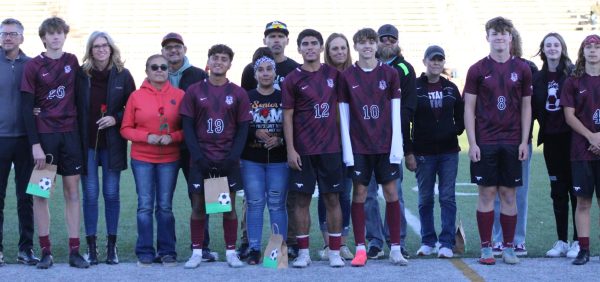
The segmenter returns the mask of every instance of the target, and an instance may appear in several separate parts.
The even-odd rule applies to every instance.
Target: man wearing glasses
[[[398,31],[392,24],[384,24],[378,30],[378,34],[379,40],[377,54],[379,60],[391,66],[397,70],[400,78],[401,98],[401,120],[403,147],[407,169],[411,171],[416,171],[416,161],[411,148],[409,140],[410,136],[410,123],[413,119],[417,103],[416,94],[416,77],[414,69],[404,58],[398,43]],[[372,178],[368,188],[368,194],[365,204],[366,228],[367,232],[366,237],[369,242],[368,250],[367,254],[369,259],[378,259],[384,255],[383,246],[384,240],[389,241],[390,237],[388,227],[382,223],[379,207],[376,181]],[[401,217],[401,253],[405,258],[409,258],[409,254],[405,248],[405,240],[407,233],[407,224],[404,212],[404,203],[401,182],[403,178],[402,173],[402,169],[399,169],[400,176],[397,180],[397,186]]]
[[[3,99],[3,103],[0,103],[0,144],[0,266],[4,264],[2,239],[3,240],[4,199],[6,195],[7,184],[12,165],[15,170],[15,176],[17,204],[17,211],[19,223],[19,249],[17,261],[28,265],[35,265],[40,260],[33,254],[33,236],[34,230],[33,221],[32,196],[26,193],[26,189],[33,167],[33,161],[31,157],[30,148],[21,113],[21,94],[19,90],[23,71],[25,63],[31,59],[19,49],[24,40],[23,35],[24,28],[17,19],[4,19],[0,25],[0,41],[3,45],[0,49],[0,95]]]
[[[161,43],[162,48],[161,53],[168,61],[169,66],[168,73],[169,81],[173,86],[186,91],[189,86],[208,77],[205,71],[192,65],[186,55],[187,49],[181,35],[174,32],[165,35]],[[218,253],[212,252],[209,247],[210,240],[209,233],[209,222],[207,217],[205,228],[204,240],[202,248],[202,260],[206,262],[213,262],[218,260]],[[189,152],[184,141],[181,146],[180,155],[180,166],[186,180],[186,182],[189,178]]]

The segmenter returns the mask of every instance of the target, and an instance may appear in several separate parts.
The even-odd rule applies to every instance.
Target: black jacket
[[[179,89],[186,91],[189,86],[204,79],[208,77],[207,73],[203,70],[199,68],[192,66],[191,66],[184,71],[183,70],[182,76],[179,83]]]
[[[464,130],[464,102],[456,85],[444,77],[440,77],[443,94],[442,107],[440,118],[437,120],[431,108],[427,86],[428,82],[426,74],[422,74],[416,81],[416,92],[417,104],[411,134],[412,143],[415,155],[430,155],[457,152],[460,150],[457,136],[461,134]]]
[[[545,108],[548,92],[548,81],[547,77],[548,71],[547,69],[543,69],[533,75],[533,88],[532,107],[533,119],[537,119],[539,126],[537,146],[541,145],[544,141],[544,136],[545,120],[547,113]],[[571,74],[574,69],[573,65],[567,66],[567,70],[565,74],[565,68],[562,64],[557,67],[557,72],[559,75],[558,81],[559,87],[558,93],[560,93],[566,78]]]
[[[396,69],[398,71],[401,85],[401,125],[403,137],[403,149],[405,155],[410,154],[413,150],[410,140],[410,121],[411,123],[417,106],[415,84],[416,74],[412,65],[405,60],[403,56],[397,56],[389,65]]]
[[[112,67],[109,75],[107,99],[106,103],[107,107],[107,116],[111,116],[115,118],[116,124],[106,129],[107,144],[109,169],[114,170],[123,170],[127,169],[127,141],[121,137],[120,129],[124,111],[124,108],[131,93],[136,90],[133,78],[127,68],[118,73],[116,67]],[[78,117],[78,123],[81,140],[83,146],[84,174],[87,172],[87,150],[90,146],[88,139],[88,126],[91,79],[81,68],[77,75],[76,86],[76,90]]]

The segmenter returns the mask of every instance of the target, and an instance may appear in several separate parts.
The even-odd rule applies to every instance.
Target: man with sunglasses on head
[[[21,113],[21,94],[19,90],[23,71],[25,63],[31,59],[21,51],[20,46],[23,42],[23,26],[18,20],[9,18],[0,23],[0,41],[2,45],[0,49],[0,94],[4,102],[0,104],[0,128],[0,266],[4,264],[2,239],[3,241],[4,200],[11,166],[14,166],[15,188],[17,200],[17,211],[19,223],[19,250],[17,261],[29,265],[35,265],[40,260],[33,254],[33,236],[34,230],[32,202],[32,196],[26,193],[27,186],[33,167],[33,160],[30,153],[30,148]]]
[[[170,32],[163,37],[161,44],[161,53],[168,61],[169,66],[168,73],[169,81],[171,85],[184,91],[191,85],[208,77],[207,73],[203,70],[192,65],[186,55],[187,48],[181,35],[174,32]],[[212,252],[209,247],[210,240],[209,231],[209,221],[207,216],[204,239],[202,249],[202,260],[206,262],[213,262],[218,260],[218,253]],[[189,178],[189,151],[183,141],[180,150],[180,167],[187,182]],[[159,260],[158,256],[156,259]]]
[[[378,43],[377,56],[380,61],[392,67],[397,70],[400,78],[401,98],[401,124],[404,155],[407,169],[411,171],[416,171],[416,161],[412,151],[410,139],[410,123],[413,119],[417,103],[416,94],[416,76],[413,66],[405,60],[401,52],[398,42],[398,32],[397,28],[390,24],[384,24],[378,30]],[[366,230],[366,239],[369,241],[367,254],[370,259],[378,259],[384,255],[383,246],[384,240],[388,242],[390,237],[388,226],[382,222],[380,212],[378,198],[378,186],[372,178],[369,184],[367,198],[365,202]],[[408,252],[405,247],[405,240],[407,233],[407,224],[404,212],[404,203],[401,184],[403,177],[401,168],[399,171],[400,176],[397,180],[397,188],[400,205],[401,221],[401,253],[406,258],[410,257]]]

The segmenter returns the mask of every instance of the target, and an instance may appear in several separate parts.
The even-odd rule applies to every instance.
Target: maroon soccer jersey
[[[340,74],[335,68],[322,64],[318,71],[312,72],[303,70],[299,67],[287,75],[283,83],[282,94],[282,103],[284,109],[294,109],[293,122],[293,131],[294,145],[297,152],[301,155],[315,155],[339,152],[341,151],[339,128],[336,121],[337,116],[338,84]]]
[[[588,130],[595,133],[600,131],[600,76],[591,76],[584,74],[581,78],[571,77],[567,78],[562,89],[560,106],[574,108],[574,114]],[[600,160],[600,156],[594,154],[588,150],[589,144],[588,140],[577,132],[573,131],[571,139],[571,160],[575,161],[596,160]]]
[[[207,79],[205,79],[192,85],[188,88],[181,104],[180,114],[194,119],[196,134],[198,142],[202,149],[202,153],[211,161],[220,161],[225,159],[232,148],[235,135],[238,129],[238,123],[252,120],[249,100],[246,91],[233,83],[229,82],[221,86],[212,85]]]
[[[77,114],[75,102],[75,80],[76,74],[79,68],[79,64],[75,55],[66,52],[58,59],[52,59],[47,57],[42,53],[26,63],[23,74],[21,86],[21,91],[34,94],[34,107],[40,108],[41,112],[35,119],[38,133],[69,132],[77,129]]]
[[[568,132],[572,129],[567,125],[564,115],[564,111],[560,105],[560,88],[558,79],[559,77],[556,72],[548,72],[546,77],[548,81],[547,88],[548,86],[545,106],[545,110],[547,113],[545,119],[545,128],[543,129],[545,134],[559,134]]]
[[[390,153],[392,134],[391,99],[401,99],[400,83],[397,71],[390,66],[379,63],[372,71],[366,72],[355,64],[343,72],[340,81],[340,102],[348,103],[350,111],[350,136],[353,153],[362,154],[386,154]]]
[[[514,57],[503,63],[498,63],[488,56],[477,62],[469,68],[463,93],[477,94],[475,117],[476,140],[479,145],[486,144],[509,144],[518,145],[521,141],[521,97],[532,96],[532,74],[528,65],[523,61]]]

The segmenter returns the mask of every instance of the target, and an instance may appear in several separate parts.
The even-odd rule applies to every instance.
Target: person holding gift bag
[[[179,167],[180,147],[183,137],[179,108],[184,92],[172,86],[168,79],[168,63],[165,57],[157,54],[149,57],[146,62],[146,70],[147,78],[143,83],[140,89],[132,93],[126,105],[121,128],[121,133],[124,138],[131,141],[131,165],[135,180],[138,199],[137,219],[138,237],[136,245],[136,254],[138,258],[138,265],[142,267],[151,266],[157,252],[162,264],[166,266],[176,266],[175,233],[175,220],[172,210],[173,195],[176,185]],[[155,213],[157,224],[157,251],[153,245],[153,217]]]
[[[84,149],[83,160],[87,166],[82,175],[84,223],[88,248],[87,258],[91,265],[98,264],[98,255],[96,239],[98,217],[99,179],[98,168],[102,165],[102,192],[104,200],[107,235],[106,264],[118,264],[118,259],[116,243],[120,209],[119,185],[121,171],[127,169],[127,141],[121,137],[119,131],[125,105],[130,95],[135,89],[135,84],[131,73],[126,69],[120,55],[120,51],[110,36],[104,32],[94,31],[88,39],[82,66],[77,76],[76,89],[78,97],[78,111],[79,129]]]
[[[202,260],[202,246],[207,209],[210,205],[205,206],[205,194],[214,194],[211,190],[222,186],[205,186],[205,182],[218,182],[214,180],[226,180],[229,192],[220,194],[227,198],[226,204],[231,206],[231,210],[223,213],[223,226],[226,249],[226,261],[230,267],[239,267],[244,266],[235,252],[238,225],[235,207],[235,192],[242,188],[240,176],[239,160],[246,141],[249,123],[252,118],[248,96],[244,89],[232,83],[227,79],[226,74],[230,68],[234,53],[227,45],[218,44],[211,47],[208,52],[208,59],[209,77],[192,85],[188,88],[180,109],[185,135],[185,141],[190,152],[190,178],[188,182],[188,191],[191,197],[192,211],[190,218],[190,224],[192,247],[192,255],[186,263],[185,268],[197,268]]]

